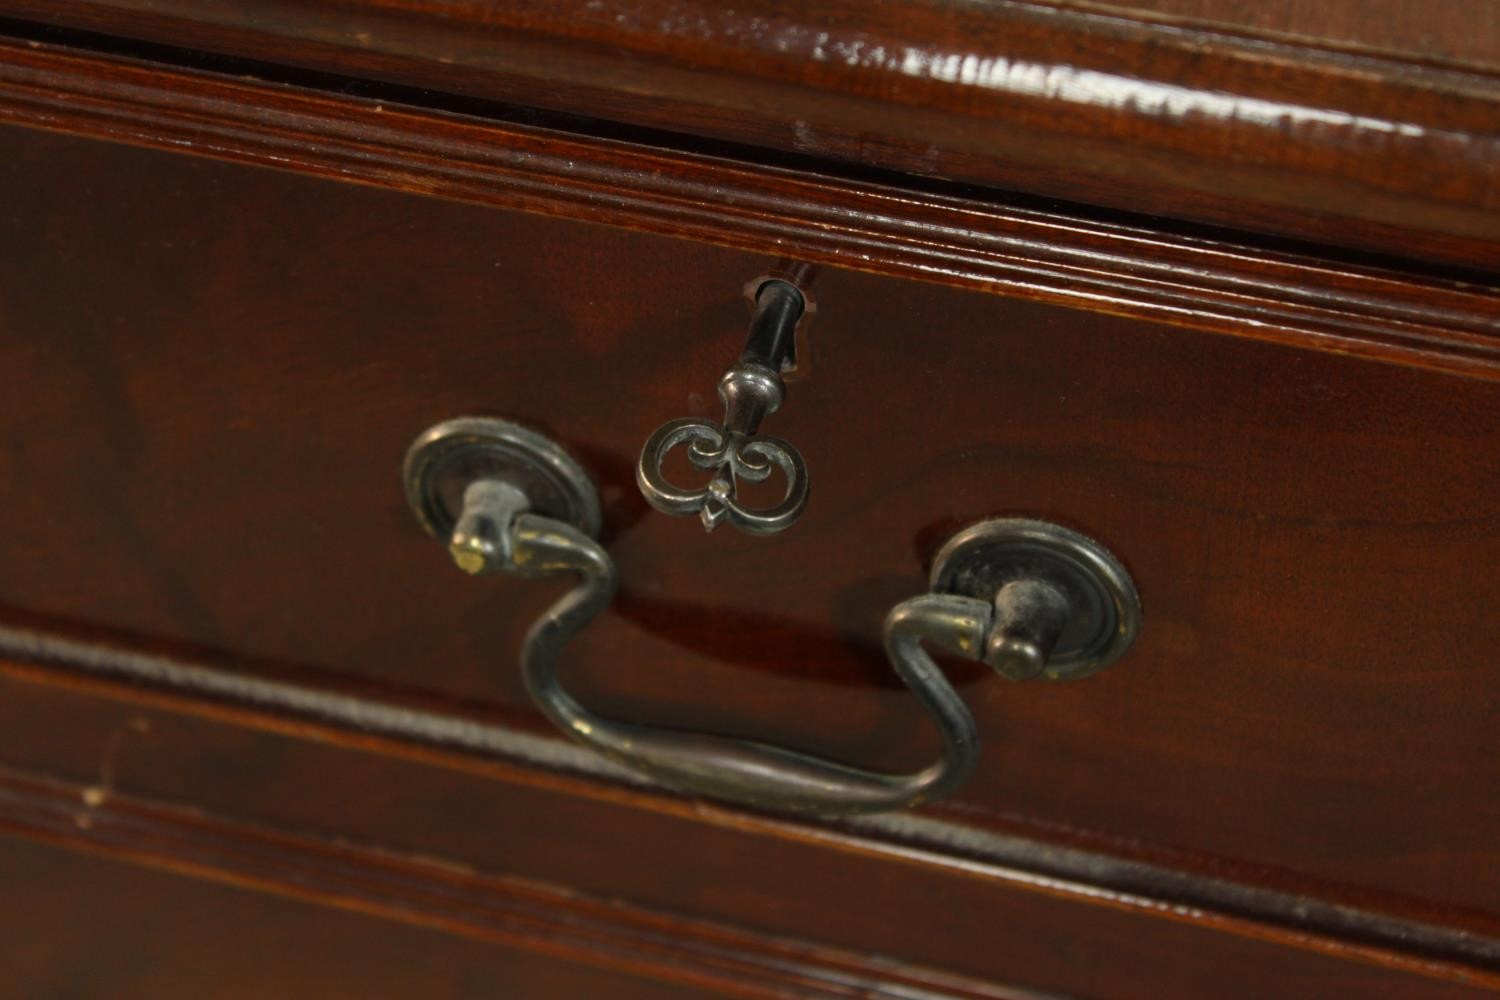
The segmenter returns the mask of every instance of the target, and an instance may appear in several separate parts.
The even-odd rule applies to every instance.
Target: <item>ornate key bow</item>
[[[772,279],[761,285],[756,294],[756,310],[744,353],[721,377],[717,390],[726,410],[720,427],[696,418],[679,418],[660,426],[646,442],[637,466],[637,482],[646,500],[657,510],[677,516],[697,513],[707,531],[725,522],[751,534],[775,534],[790,526],[800,515],[808,499],[808,475],[804,459],[794,447],[780,438],[757,436],[760,421],[778,409],[786,395],[780,373],[793,345],[793,333],[804,308],[803,296],[791,283]],[[704,487],[688,490],[669,481],[663,471],[663,463],[674,448],[685,443],[692,466],[715,473]],[[767,508],[749,508],[738,500],[738,483],[762,483],[778,468],[787,482],[783,500]]]

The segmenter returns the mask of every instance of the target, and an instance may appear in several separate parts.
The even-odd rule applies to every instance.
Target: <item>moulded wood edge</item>
[[[937,175],[1074,200],[1478,266],[1497,266],[1494,140],[1490,127],[1500,95],[1495,75],[1410,57],[1139,17],[1135,12],[1032,0],[977,4],[954,0],[890,3],[849,16],[848,6],[805,9],[772,0],[728,7],[696,0],[659,0],[614,7],[588,2],[435,5],[428,0],[341,4],[335,14],[298,0],[263,0],[252,10],[225,0],[2,0],[0,11],[118,36],[512,102],[919,174]]]
[[[1372,908],[1370,894],[1340,896],[1308,882],[1239,881],[1207,867],[1175,867],[1010,833],[992,832],[925,815],[889,815],[820,822],[748,812],[675,796],[573,745],[438,708],[383,697],[346,679],[338,689],[264,678],[201,661],[0,626],[0,676],[326,744],[416,762],[812,846],[946,872],[1011,888],[1115,909],[1449,981],[1500,988],[1500,922],[1482,915],[1388,899]]]
[[[787,940],[720,924],[649,910],[616,900],[595,900],[568,889],[481,873],[439,861],[232,822],[181,807],[138,800],[101,789],[10,769],[0,769],[0,831],[143,865],[607,968],[747,998],[937,997],[964,1000],[1041,1000],[1041,994],[1022,988],[989,983],[807,942]]]
[[[1488,380],[1500,380],[1500,291],[1461,283],[1350,265],[982,201],[495,121],[26,43],[0,40],[0,121],[245,163],[477,204],[554,215],[911,280],[926,281]]]

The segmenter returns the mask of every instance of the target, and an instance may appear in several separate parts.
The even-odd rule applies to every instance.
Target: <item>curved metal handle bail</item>
[[[757,435],[761,420],[778,410],[786,395],[781,373],[793,349],[795,329],[806,305],[800,291],[788,282],[772,278],[756,290],[756,311],[744,351],[718,382],[718,394],[724,406],[724,418],[719,427],[697,418],[679,418],[662,425],[646,441],[637,464],[637,483],[645,499],[658,511],[677,516],[697,514],[707,531],[725,522],[749,534],[765,535],[783,531],[799,518],[809,498],[806,463],[796,448],[782,439]],[[676,485],[664,474],[663,465],[674,448],[686,442],[688,459],[696,468],[714,473],[706,486],[693,489]],[[738,484],[764,482],[777,469],[786,481],[783,499],[767,508],[748,507],[738,498]]]
[[[913,774],[882,774],[754,741],[703,733],[647,726],[604,718],[586,709],[562,687],[557,674],[557,660],[568,641],[608,604],[618,584],[612,560],[598,544],[569,525],[533,515],[520,515],[514,523],[512,547],[517,561],[532,570],[577,572],[582,581],[539,619],[525,638],[521,660],[526,688],[538,707],[563,731],[600,754],[666,785],[687,792],[761,808],[833,814],[888,811],[938,798],[965,782],[976,766],[979,742],[976,726],[965,705],[921,645],[925,639],[958,653],[980,650],[991,618],[989,605],[963,597],[923,595],[899,604],[886,619],[885,640],[890,662],[936,723],[944,746],[940,761]]]

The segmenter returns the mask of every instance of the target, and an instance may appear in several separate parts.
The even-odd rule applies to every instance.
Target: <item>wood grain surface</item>
[[[1424,0],[1070,0],[1059,5],[1097,10],[1132,18],[1160,18],[1164,24],[1242,32],[1253,37],[1270,37],[1352,50],[1394,54],[1439,65],[1456,65],[1492,72],[1500,68],[1500,8],[1487,0],[1444,0],[1440,4]]]
[[[209,996],[223,1000],[259,1000],[271,996],[302,1000],[333,996],[449,1000],[480,996],[685,1000],[719,993],[632,976],[621,967],[605,971],[517,951],[503,950],[444,934],[433,928],[415,929],[368,917],[146,870],[6,837],[0,844],[0,877],[6,886],[7,930],[0,940],[9,996],[32,998],[113,997],[119,1000],[176,1000]]]
[[[1110,997],[1320,995],[1340,989],[1378,997],[1466,997],[1496,986],[1495,967],[1379,948],[1317,946],[1294,932],[1248,936],[1179,906],[1167,921],[1082,896],[1061,896],[955,869],[946,872],[740,827],[704,825],[689,812],[675,817],[578,796],[562,784],[524,786],[277,735],[246,732],[129,698],[104,700],[26,683],[0,682],[6,697],[0,704],[0,830],[150,866],[708,989],[749,996],[1033,996]],[[43,763],[57,778],[18,770]]]
[[[873,4],[751,0],[728,7],[706,0],[438,3],[431,0],[257,0],[2,0],[0,14],[147,41],[563,112],[842,163],[965,181],[1114,208],[1493,269],[1500,222],[1496,120],[1500,113],[1500,86],[1492,67],[1443,66],[1420,50],[1462,47],[1489,22],[1460,10],[1424,17],[1418,54],[1348,50],[1349,14],[1305,17],[1302,31],[1277,36],[1132,18],[1125,11],[1046,3],[919,0]],[[1368,21],[1399,25],[1399,2],[1367,4]]]
[[[1481,271],[1500,266],[1499,75],[1489,12],[1462,1],[1424,11],[1404,0],[838,3],[437,4],[429,0],[0,0],[0,63],[0,121],[112,142],[0,127],[0,370],[6,372],[0,482],[0,831],[72,850],[0,842],[8,912],[28,914],[0,942],[17,995],[824,997],[1468,996],[1500,986],[1500,765],[1494,762],[1500,485],[1500,295]],[[463,579],[404,511],[397,471],[406,442],[429,423],[463,413],[505,415],[557,436],[598,478],[623,593],[567,654],[567,682],[590,705],[623,718],[772,740],[852,762],[905,769],[932,757],[935,739],[877,648],[881,617],[922,585],[935,549],[965,523],[1002,513],[1046,517],[1097,536],[1123,557],[1145,594],[1146,628],[1129,658],[1086,683],[1014,685],[947,663],[987,741],[979,774],[956,798],[920,813],[825,822],[738,811],[656,790],[560,742],[529,705],[512,666],[520,636],[561,582]],[[715,413],[714,381],[743,336],[742,286],[780,257],[820,266],[790,401],[767,426],[805,451],[816,486],[808,516],[785,537],[748,539],[651,514],[632,483],[635,451],[662,420]]]
[[[1208,239],[986,197],[829,177],[825,174],[517,123],[500,123],[388,103],[381,98],[338,95],[83,53],[40,44],[0,41],[0,120],[499,207],[595,222],[890,276],[1076,306],[1197,329],[1493,379],[1500,378],[1500,299],[1494,287],[1445,275],[1419,274],[1342,262],[1224,239]]]
[[[902,965],[887,959],[761,935],[636,907],[618,900],[590,899],[573,889],[546,885],[533,877],[489,877],[465,865],[371,849],[346,842],[258,829],[189,810],[136,801],[96,786],[81,787],[14,772],[0,773],[0,829],[175,872],[524,950],[533,956],[519,961],[514,952],[485,955],[480,967],[499,975],[546,973],[553,964],[535,956],[600,967],[617,974],[613,979],[579,972],[540,996],[657,995],[632,976],[668,981],[688,992],[745,997],[868,998],[941,997],[957,1000],[1033,1000],[1039,993]],[[267,978],[297,980],[296,965],[282,969],[271,963]],[[173,908],[168,922],[189,919],[187,912]],[[213,952],[237,952],[239,945],[219,945]],[[337,975],[337,962],[318,963]]]
[[[1487,752],[1500,685],[1492,672],[1500,416],[1494,385],[1247,341],[1203,337],[1129,320],[829,270],[820,277],[812,363],[771,426],[806,451],[816,490],[804,523],[775,540],[703,535],[691,524],[648,514],[631,481],[635,450],[659,421],[709,410],[714,378],[740,346],[743,282],[769,266],[765,258],[588,225],[497,212],[32,132],[6,137],[7,184],[27,191],[0,214],[0,235],[14,264],[0,275],[0,319],[12,389],[0,508],[26,528],[3,541],[0,593],[8,621],[199,646],[254,672],[308,667],[480,701],[536,727],[510,663],[523,628],[557,591],[543,582],[461,579],[405,512],[397,471],[407,440],[430,423],[466,411],[496,412],[549,430],[580,456],[604,489],[607,542],[627,582],[617,605],[571,650],[570,680],[591,704],[628,717],[721,729],[879,765],[912,766],[932,753],[930,732],[876,650],[879,621],[892,603],[921,589],[927,559],[955,528],[994,513],[1032,513],[1088,530],[1120,553],[1143,588],[1148,622],[1137,650],[1108,673],[1080,684],[1011,686],[960,665],[953,672],[989,741],[979,775],[940,815],[983,829],[1018,818],[1041,829],[1080,830],[1494,914],[1497,770]]]
[[[734,832],[1123,911],[1348,959],[1465,982],[1491,982],[1500,963],[1500,917],[1330,882],[1326,879],[1188,854],[1096,833],[1039,826],[1013,817],[988,830],[910,812],[819,821],[747,812],[675,795],[581,748],[498,723],[497,712],[479,706],[305,671],[282,679],[255,676],[189,653],[142,649],[139,643],[84,641],[8,627],[0,629],[0,674],[22,683],[7,689],[6,760],[51,771],[61,767],[92,782],[85,798],[114,794],[127,742],[133,765],[146,747],[172,765],[149,776],[167,779],[171,797],[242,811],[258,790],[233,779],[268,741],[238,737],[221,724],[367,753],[722,828]],[[454,828],[425,821],[446,796],[469,804],[487,794],[455,794],[424,775],[399,792],[387,779],[382,807],[399,803],[397,827],[407,836],[416,818],[424,854],[444,853],[431,845]],[[282,824],[303,825],[289,819],[285,806],[305,814],[310,801],[333,813],[318,824],[347,837],[362,828],[343,799],[278,787],[269,806]],[[298,775],[317,784],[339,766],[300,746]],[[576,834],[590,841],[599,826],[618,834],[619,813],[611,820],[578,820]],[[494,820],[457,826],[487,839],[511,811],[501,805]],[[161,726],[151,716],[163,711],[214,724]],[[529,850],[522,844],[503,855],[512,866]],[[98,696],[138,709],[127,717]],[[724,848],[726,856],[743,857],[741,848]],[[642,869],[648,883],[661,873]]]

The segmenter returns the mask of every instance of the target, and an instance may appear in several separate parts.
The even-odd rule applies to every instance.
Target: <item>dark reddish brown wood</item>
[[[599,222],[883,274],[1072,305],[1218,332],[1500,379],[1500,298],[1489,288],[1190,238],[991,201],[910,191],[534,128],[495,124],[350,98],[0,42],[0,119],[467,201]]]
[[[1394,55],[1441,65],[1455,65],[1492,72],[1500,68],[1500,9],[1488,0],[1445,0],[1437,4],[1426,0],[1069,0],[1061,5],[1093,9],[1134,18],[1160,18],[1162,23],[1182,27],[1237,31],[1256,36]]]
[[[496,724],[476,707],[396,694],[378,686],[307,674],[290,680],[253,678],[211,661],[0,629],[0,648],[17,659],[0,660],[0,673],[17,680],[117,699],[141,709],[171,712],[337,746],[709,824],[725,829],[1112,908],[1391,967],[1472,982],[1500,966],[1500,918],[1296,876],[1083,833],[1004,820],[991,832],[903,814],[818,824],[745,813],[667,794],[577,748]],[[256,744],[212,728],[173,726],[171,742],[146,713],[124,717],[110,706],[13,685],[5,693],[4,758],[28,767],[67,768],[105,795],[117,790],[121,758],[138,759],[143,741],[154,757],[193,764],[152,775],[151,793],[242,811],[245,789],[220,778],[241,771]],[[401,795],[399,826],[410,835],[412,814],[426,855],[452,850],[427,817],[441,815],[444,795],[467,803],[486,794],[438,791],[424,775]],[[350,835],[356,825],[348,804],[310,791],[292,800],[315,800],[332,811],[318,825]],[[467,806],[464,832],[502,826],[517,806],[496,804],[495,820],[475,824],[474,806]],[[620,816],[608,820],[578,819],[576,834],[591,842],[599,828],[619,833]],[[339,767],[311,760],[304,747],[298,773],[318,783]],[[281,822],[303,829],[280,805],[290,790],[281,786],[267,803]],[[500,856],[518,866],[526,844],[511,844]],[[726,852],[741,859],[743,847]]]
[[[777,939],[581,895],[529,879],[487,876],[450,863],[236,825],[197,812],[143,803],[94,786],[80,786],[0,770],[0,829],[173,871],[518,948],[535,953],[730,996],[823,998],[931,996],[968,1000],[1035,1000],[1040,994],[909,967],[835,949]],[[491,965],[524,964],[496,955]]]
[[[213,663],[39,636],[22,640],[10,629],[2,635],[6,651],[25,660],[0,660],[0,673],[12,679],[124,701],[125,707],[9,684],[0,705],[0,759],[31,768],[62,769],[88,783],[86,802],[118,793],[127,762],[137,788],[244,815],[246,810],[296,829],[316,827],[386,842],[393,836],[426,855],[457,853],[471,859],[474,835],[486,846],[482,856],[534,877],[557,848],[529,826],[516,830],[517,842],[498,843],[494,830],[514,827],[514,816],[533,811],[513,794],[484,789],[462,791],[394,763],[408,761],[692,821],[731,831],[987,884],[1167,919],[1281,945],[1462,982],[1489,982],[1500,967],[1500,919],[1267,870],[1010,820],[993,833],[912,816],[873,817],[818,824],[751,815],[655,791],[582,751],[489,723],[475,709],[418,702],[370,686],[305,676],[289,682],[251,679]],[[252,789],[224,779],[264,756],[285,757],[276,744],[160,714],[175,713],[393,758],[384,777],[354,782],[384,788],[379,810],[363,819],[353,803],[317,791],[346,768],[347,759],[297,746],[295,777]],[[615,840],[672,843],[673,834],[626,831],[640,821],[617,812],[594,816],[570,806],[565,835],[591,845],[603,829]],[[634,852],[630,871],[650,884],[670,870],[669,885],[697,883],[680,855],[650,867]],[[723,847],[692,834],[710,862],[749,857],[744,843]],[[609,857],[591,858],[613,895],[642,891],[621,889]],[[447,813],[443,802],[465,802],[461,823],[432,822]],[[774,910],[788,888],[758,881]],[[951,885],[936,891],[952,903]],[[718,885],[723,874],[702,879]]]
[[[120,1000],[190,1000],[207,996],[231,1000],[258,1000],[270,996],[294,999],[354,995],[382,1000],[459,1000],[477,995],[532,997],[606,997],[624,1000],[682,1000],[710,995],[707,991],[567,963],[362,916],[154,872],[5,837],[0,843],[0,875],[6,887],[6,933],[0,936],[0,957],[6,965],[6,993],[26,998],[108,997]],[[219,872],[220,880],[244,879],[249,872]],[[138,841],[128,846],[147,853],[161,846],[158,840],[145,847]]]
[[[0,764],[38,772],[0,778],[0,826],[67,845],[743,996],[912,992],[1013,996],[994,981],[1089,995],[1226,994],[1315,994],[1432,995],[1500,985],[1500,765],[1492,761],[1500,473],[1499,300],[1491,288],[1122,224],[903,178],[837,179],[840,158],[1151,209],[1170,196],[1175,214],[1474,264],[1495,264],[1494,77],[1449,46],[1371,56],[1331,15],[1317,45],[1253,37],[1294,28],[1242,18],[1234,37],[1025,4],[894,3],[812,38],[813,16],[774,2],[737,13],[650,0],[602,27],[591,8],[344,2],[168,3],[128,30],[281,61],[494,96],[617,119],[813,154],[801,164],[654,135],[655,147],[21,42],[0,42],[0,120],[357,182],[382,191],[18,130],[0,133],[0,239],[0,355],[9,394],[0,470],[0,628]],[[959,798],[916,816],[815,824],[694,803],[603,772],[542,728],[512,671],[517,638],[560,583],[460,579],[404,512],[395,471],[407,439],[433,420],[471,411],[502,413],[558,435],[600,479],[625,592],[569,653],[569,684],[608,713],[775,740],[850,760],[900,768],[931,757],[931,734],[875,647],[884,610],[921,587],[925,562],[953,529],[995,512],[1039,515],[1087,530],[1123,554],[1147,596],[1147,630],[1129,660],[1086,684],[1009,686],[961,664],[951,667],[989,740],[981,772]],[[821,264],[818,319],[778,432],[804,447],[819,484],[797,531],[773,540],[702,535],[646,511],[631,484],[634,450],[661,419],[713,410],[710,385],[742,334],[741,285],[775,256]],[[46,16],[117,25],[123,2],[57,3]],[[828,57],[884,38],[911,46],[900,60]],[[258,677],[290,678],[307,697],[270,697]],[[413,704],[447,713],[413,726],[390,719]],[[1194,16],[1235,20],[1230,0]]]
[[[647,0],[627,5],[588,2],[436,3],[431,0],[258,0],[3,0],[0,12],[56,24],[643,125],[851,163],[968,181],[1118,208],[1490,268],[1500,264],[1500,158],[1493,126],[1500,114],[1500,82],[1492,73],[1440,67],[1394,54],[1358,54],[1287,39],[1253,38],[1047,4],[909,0],[881,5],[754,0],[729,7],[703,0]],[[1447,34],[1484,27],[1444,18]]]
[[[1495,385],[830,269],[818,277],[817,358],[775,426],[805,449],[820,486],[805,523],[780,539],[710,538],[646,511],[631,482],[634,453],[656,422],[696,409],[743,333],[742,282],[770,265],[764,258],[581,224],[514,215],[37,133],[12,133],[4,166],[31,197],[5,204],[0,239],[12,264],[0,274],[0,322],[15,389],[0,508],[21,530],[0,541],[5,619],[199,645],[246,672],[307,666],[474,699],[535,725],[510,663],[521,632],[556,591],[543,582],[462,580],[404,511],[396,469],[408,439],[428,423],[463,411],[494,411],[547,428],[579,453],[604,486],[609,542],[627,583],[616,609],[579,641],[567,668],[587,700],[633,717],[716,727],[891,766],[926,759],[931,735],[873,647],[884,611],[922,586],[922,564],[953,528],[986,514],[1014,510],[1063,520],[1097,534],[1125,557],[1146,593],[1148,627],[1131,659],[1086,684],[1012,687],[965,667],[955,672],[991,740],[980,776],[942,815],[978,829],[1079,830],[1206,858],[1494,916],[1496,766],[1488,752],[1494,706],[1495,497],[1500,496],[1500,414]]]
[[[945,996],[1014,995],[1022,989],[985,983],[986,979],[1039,983],[1068,994],[1142,997],[1216,995],[1232,997],[1319,992],[1319,983],[1339,983],[1370,996],[1465,996],[1493,981],[1491,971],[1406,959],[1387,971],[1216,933],[1205,922],[1162,923],[1086,905],[756,836],[593,804],[568,796],[482,783],[381,758],[283,742],[172,717],[159,711],[52,695],[6,683],[6,692],[35,714],[20,726],[34,738],[23,742],[8,728],[2,759],[48,757],[73,778],[71,783],[8,771],[0,782],[0,827],[67,846],[486,939],[501,940],[704,985],[722,984],[732,968],[744,992],[848,987]],[[198,805],[190,811],[142,799],[137,790],[186,792]],[[955,972],[942,975],[920,965],[927,956]],[[723,917],[762,928],[770,935],[728,926]],[[848,942],[881,950],[879,957],[851,952]],[[328,835],[271,832],[265,823]],[[372,838],[387,847],[374,851],[349,841]],[[248,767],[256,779],[224,782]],[[5,701],[6,721],[26,718]],[[869,905],[873,881],[881,884],[877,905]],[[1373,959],[1351,948],[1341,957]]]

